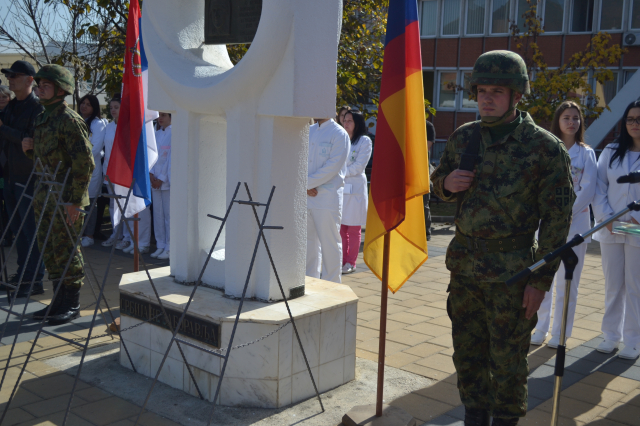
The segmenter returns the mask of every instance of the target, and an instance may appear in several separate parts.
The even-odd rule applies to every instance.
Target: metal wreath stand
[[[134,426],[138,424],[152,393],[174,341],[178,345],[183,344],[224,359],[214,398],[210,415],[207,424],[210,425],[213,419],[215,409],[228,361],[231,351],[257,342],[275,333],[291,322],[317,397],[323,413],[325,411],[305,352],[272,256],[263,230],[282,230],[283,226],[269,226],[265,225],[266,220],[276,187],[272,187],[267,203],[253,201],[248,185],[244,182],[248,200],[236,200],[241,183],[238,182],[231,200],[223,218],[208,214],[208,217],[221,221],[221,224],[207,257],[180,318],[176,325],[170,341],[148,393],[137,418]],[[227,348],[221,348],[217,350],[213,350],[197,345],[177,336],[190,305],[198,288],[202,283],[202,278],[232,208],[235,203],[242,205],[247,205],[251,206],[259,229],[246,279],[229,342]],[[242,309],[259,245],[261,239],[267,252],[273,271],[290,318],[288,322],[268,334],[248,343],[232,346]],[[266,207],[261,220],[256,207]],[[204,399],[192,374],[191,378],[197,389],[201,399]],[[160,298],[156,291],[157,300],[161,303]],[[166,324],[172,324],[168,320]],[[185,358],[185,365],[188,365]]]
[[[555,375],[554,388],[554,393],[553,397],[554,401],[550,425],[557,426],[560,406],[560,395],[562,384],[562,380],[564,373],[566,349],[566,327],[568,312],[569,299],[574,270],[578,263],[578,258],[572,248],[584,243],[585,239],[613,222],[618,218],[626,214],[631,211],[640,211],[640,202],[635,201],[628,204],[626,208],[616,213],[610,218],[588,231],[582,234],[576,234],[571,240],[561,247],[543,257],[544,258],[533,265],[525,269],[506,281],[507,285],[512,285],[526,278],[538,269],[560,257],[565,267],[565,290],[561,328],[561,332],[557,352],[554,375]],[[618,178],[617,183],[640,183],[640,172],[634,172],[629,175]]]
[[[61,164],[57,165],[56,169],[52,172],[37,159],[26,185],[19,185],[26,189],[34,176],[38,176],[38,182],[35,186],[34,195],[43,185],[48,187],[43,207],[37,220],[36,230],[40,228],[50,201],[54,202],[54,208],[42,246],[46,248],[57,215],[59,214],[65,226],[67,234],[74,243],[58,285],[54,292],[52,300],[56,298],[62,287],[64,279],[75,278],[66,276],[72,260],[78,253],[78,246],[82,252],[80,241],[87,224],[85,220],[79,233],[67,225],[62,207],[66,207],[72,204],[63,202],[63,193],[70,173],[68,169],[62,182],[55,181]],[[87,265],[97,283],[97,278],[91,265],[87,261],[83,267],[84,276],[97,300],[81,310],[95,305],[93,317],[86,337],[70,339],[44,329],[52,304],[48,306],[44,317],[40,322],[36,336],[27,355],[9,398],[0,417],[0,425],[4,421],[27,365],[30,360],[38,340],[42,334],[54,337],[82,349],[82,356],[76,375],[62,425],[66,423],[82,367],[90,342],[98,311],[100,311],[107,327],[108,323],[102,310],[101,305],[112,258],[115,250],[115,244],[112,249],[102,283],[97,296],[86,270]],[[9,295],[10,304],[9,308],[0,307],[1,310],[19,318],[18,324],[0,383],[1,390],[9,368],[15,347],[23,322],[29,316],[26,312],[35,282],[35,274],[30,283],[27,297],[22,312],[15,312],[13,308],[20,285],[24,276],[26,266],[20,275],[17,283],[9,283],[5,280],[0,282],[4,287],[14,291],[13,295]],[[93,212],[97,201],[97,196],[90,206],[89,210],[77,209],[82,213],[88,216]],[[107,194],[102,195],[109,198],[115,198],[119,205],[118,198],[126,198],[125,209],[131,193],[131,188],[127,197]],[[24,190],[17,204],[25,197],[31,200],[28,209],[32,209],[34,197],[27,195]],[[28,259],[36,242],[37,236],[35,234],[29,246]],[[115,318],[105,297],[104,302],[113,322]],[[4,337],[9,318],[7,314],[0,338]],[[124,342],[120,339],[130,362],[135,372],[131,358]],[[41,264],[44,257],[44,248],[40,254],[37,265]],[[6,271],[7,265],[4,261],[1,268]],[[20,231],[26,222],[24,218],[20,226]],[[14,219],[16,213],[15,209],[9,223]],[[0,240],[4,239],[7,229],[5,229]],[[16,247],[14,242],[9,253]],[[114,339],[113,334],[109,333],[110,338]],[[117,333],[119,337],[121,332],[119,329]],[[37,167],[43,171],[37,172]]]

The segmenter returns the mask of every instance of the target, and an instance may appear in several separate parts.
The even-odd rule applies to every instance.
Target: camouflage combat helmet
[[[472,92],[477,95],[477,85],[491,85],[504,86],[522,94],[529,94],[530,92],[528,75],[526,65],[521,56],[514,52],[503,50],[497,50],[484,53],[479,57],[475,63],[470,80],[470,87]]]
[[[41,79],[46,79],[54,82],[57,86],[68,94],[73,94],[75,85],[73,77],[69,70],[57,64],[49,64],[43,66],[36,74],[34,78],[37,83]]]

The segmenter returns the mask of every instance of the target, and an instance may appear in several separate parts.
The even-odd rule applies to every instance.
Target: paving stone
[[[89,403],[72,409],[73,413],[86,420],[90,420],[98,426],[107,425],[116,421],[126,419],[138,414],[141,409],[137,406],[120,398],[113,396],[104,400]]]
[[[420,357],[403,352],[398,352],[394,354],[385,357],[385,364],[396,368],[400,368],[406,365],[420,360]]]
[[[562,396],[560,402],[560,411],[559,415],[566,418],[573,419],[583,422],[589,422],[606,410],[605,407],[598,406]],[[550,413],[552,412],[553,404],[553,400],[551,399],[544,402],[537,407],[537,409]]]
[[[402,369],[413,373],[418,374],[433,380],[440,381],[445,380],[451,377],[451,374],[445,372],[421,365],[414,363],[405,365]]]
[[[47,399],[70,393],[74,382],[75,378],[69,375],[62,373],[60,373],[23,382],[20,386],[42,398]],[[87,388],[89,385],[79,379],[76,389],[78,390]]]
[[[621,403],[617,403],[611,407],[600,414],[604,418],[622,423],[626,425],[637,425],[640,418],[640,407],[632,405]]]
[[[28,412],[37,418],[49,416],[54,413],[61,411],[65,411],[68,405],[71,394],[66,394],[22,406],[22,409]],[[72,403],[72,408],[86,404],[88,402],[74,395]]]
[[[440,401],[452,405],[457,406],[462,404],[460,400],[459,392],[456,385],[455,385],[442,381],[436,383],[429,387],[414,392],[422,396]]]
[[[424,397],[414,393],[410,393],[391,402],[390,405],[402,408],[415,418],[424,422],[436,418],[445,413],[453,408],[451,405]]]
[[[427,335],[413,331],[402,329],[387,333],[387,340],[393,341],[399,343],[411,346],[414,346],[421,343],[431,339],[431,337]]]
[[[595,371],[600,367],[600,363],[590,361],[586,359],[582,358],[575,357],[567,355],[565,358],[565,371],[569,370],[583,375],[588,375]],[[553,359],[548,361],[545,365],[549,365],[555,367],[556,359]]]
[[[385,348],[385,355],[390,355],[394,353],[402,351],[409,348],[410,346],[402,344],[387,340]],[[358,348],[369,351],[369,352],[378,353],[379,347],[379,339],[372,339],[357,345]]]
[[[447,415],[444,415],[423,424],[422,426],[464,426],[464,421],[459,419],[454,418]]]
[[[425,317],[421,315],[418,315],[406,312],[400,312],[390,315],[389,318],[391,320],[401,322],[411,325],[423,322],[425,321]]]
[[[626,394],[638,388],[640,383],[631,379],[621,377],[598,371],[588,376],[582,380],[582,383],[589,384],[601,388],[605,388]]]
[[[562,391],[562,395],[570,398],[589,403],[593,405],[599,405],[607,408],[612,406],[623,398],[625,394],[607,389],[600,388],[580,382],[579,382]]]
[[[548,365],[542,365],[536,369],[529,375],[530,379],[533,378],[541,379],[545,381],[551,382],[555,382],[554,368]],[[586,375],[577,373],[573,371],[569,371],[565,370],[563,378],[563,385],[567,384],[568,386],[581,380]]]
[[[465,410],[464,406],[460,405],[447,413],[448,416],[461,420],[464,420]]]
[[[154,413],[146,411],[148,412],[143,413],[139,420],[138,424],[142,426],[179,426],[179,424],[158,415]],[[135,421],[135,417],[130,419]]]
[[[598,371],[615,375],[627,378],[638,381],[640,381],[640,368],[633,365],[630,365],[621,360],[620,361],[618,357],[616,360],[608,363],[600,367]]]
[[[12,425],[16,425],[34,418],[32,415],[25,411],[20,408],[14,408],[8,410],[6,415],[3,421],[3,424]]]
[[[63,424],[64,412],[60,412],[41,417],[24,422],[19,424],[19,426],[59,426]],[[69,413],[66,424],[68,426],[94,426],[94,424],[88,421],[83,419],[72,413]]]
[[[428,357],[422,359],[416,362],[416,364],[442,371],[451,374],[456,372],[454,364],[451,356],[440,354],[435,354]]]
[[[552,397],[553,393],[553,384],[548,381],[538,378],[529,378],[528,383],[528,389],[529,395],[534,397],[539,400],[543,401],[548,399]],[[531,409],[532,407],[528,408]]]

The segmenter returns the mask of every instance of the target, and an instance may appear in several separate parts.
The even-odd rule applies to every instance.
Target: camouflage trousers
[[[65,225],[66,217],[66,210],[62,205],[56,216],[45,248],[43,247],[47,233],[50,227],[55,205],[55,201],[50,197],[40,226],[37,232],[38,246],[44,258],[44,263],[49,275],[49,279],[54,282],[62,277],[65,268],[73,250],[75,241],[70,236]],[[78,289],[81,287],[84,276],[83,267],[83,258],[79,244],[63,280],[65,286]],[[36,219],[40,215],[44,202],[44,197],[42,193],[34,200]],[[73,226],[77,236],[81,232],[83,218],[81,214]],[[73,236],[72,227],[68,225],[70,230]]]
[[[466,407],[488,409],[494,417],[509,418],[525,416],[527,411],[527,379],[529,371],[527,356],[530,343],[531,333],[537,322],[537,314],[530,320],[526,319],[522,303],[525,285],[519,284],[508,286],[503,282],[490,282],[478,280],[471,277],[452,274],[449,289],[450,293],[447,302],[447,310],[452,321],[452,334],[454,349],[453,359],[458,377],[458,387],[461,400]]]

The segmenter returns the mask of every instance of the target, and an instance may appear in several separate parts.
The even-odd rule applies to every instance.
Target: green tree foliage
[[[600,106],[600,98],[593,90],[589,77],[602,84],[613,79],[613,73],[607,66],[617,65],[626,50],[617,45],[611,45],[611,34],[600,32],[595,35],[582,51],[575,53],[558,68],[550,69],[538,44],[538,39],[544,32],[541,18],[537,15],[536,4],[529,2],[531,8],[523,14],[524,23],[522,31],[516,24],[511,24],[511,31],[515,41],[515,50],[522,55],[528,67],[529,75],[535,77],[531,82],[531,94],[524,96],[518,108],[529,112],[537,123],[550,123],[558,106],[567,99],[580,104],[587,119],[597,119],[607,106]]]

